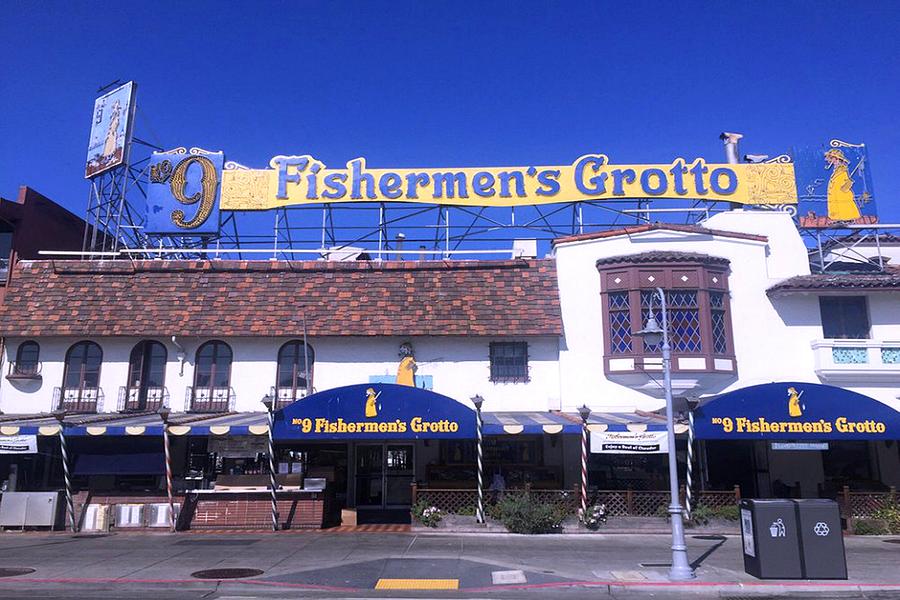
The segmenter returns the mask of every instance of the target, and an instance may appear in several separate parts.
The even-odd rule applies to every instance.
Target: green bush
[[[534,499],[529,492],[507,494],[496,504],[496,511],[498,518],[511,533],[531,534],[550,533],[559,530],[567,512],[554,505],[543,503]]]
[[[699,505],[692,510],[690,524],[694,526],[708,525],[710,521],[716,519],[720,520],[735,521],[739,520],[739,508],[737,505],[711,508],[704,505]]]
[[[422,499],[412,506],[411,512],[414,519],[427,527],[436,528],[443,518],[443,514],[440,510],[433,506],[424,499]]]
[[[461,507],[453,513],[462,516],[476,516],[476,507],[473,505],[467,505]]]
[[[883,520],[889,530],[888,533],[893,534],[900,534],[900,504],[896,503],[890,503],[875,511],[872,516],[876,520]]]
[[[883,519],[859,519],[854,522],[854,532],[858,535],[886,535],[891,533],[891,531],[887,521]]]

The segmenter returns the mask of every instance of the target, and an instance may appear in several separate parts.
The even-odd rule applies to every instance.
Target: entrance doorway
[[[412,444],[381,443],[377,444],[356,444],[356,474],[355,497],[359,522],[408,522],[411,502],[411,485],[414,479],[414,448]]]

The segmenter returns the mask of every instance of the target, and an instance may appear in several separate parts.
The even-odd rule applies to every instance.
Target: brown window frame
[[[645,313],[640,294],[662,288],[667,294],[681,292],[696,291],[697,314],[699,322],[699,349],[693,351],[677,347],[678,343],[672,343],[673,371],[736,371],[736,365],[728,280],[729,262],[725,259],[702,255],[690,256],[683,254],[670,258],[664,253],[653,253],[656,257],[636,256],[598,260],[597,267],[601,280],[604,345],[604,369],[607,374],[643,372],[645,358],[661,359],[660,349],[646,349],[642,340],[633,334],[645,326]],[[705,368],[679,369],[678,357],[704,358]],[[615,338],[612,324],[613,314],[627,312],[629,316],[628,329],[620,328]],[[714,335],[714,313],[721,314],[724,322],[724,352],[720,351],[722,338]],[[610,359],[634,359],[634,369],[610,369]],[[717,369],[716,358],[730,361],[733,369]],[[722,294],[721,307],[711,306],[712,294]],[[673,310],[669,305],[670,339]],[[622,294],[627,294],[627,309],[621,301]],[[654,307],[654,314],[659,314],[658,302]],[[617,296],[611,306],[611,295]]]
[[[527,341],[495,341],[489,343],[489,381],[496,383],[526,383],[530,382],[530,362],[528,343]],[[497,351],[502,347],[516,347],[524,349],[524,365],[521,365],[523,372],[521,375],[503,375],[498,373],[499,367],[510,367],[519,365],[504,365],[496,364],[495,360],[499,358],[508,358],[506,357],[500,357]]]

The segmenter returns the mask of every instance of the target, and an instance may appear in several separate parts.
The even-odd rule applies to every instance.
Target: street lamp
[[[651,346],[661,343],[666,409],[669,475],[670,483],[670,501],[669,510],[672,533],[672,564],[669,574],[669,579],[679,581],[693,579],[695,576],[688,559],[684,533],[683,510],[679,500],[674,424],[674,416],[671,374],[671,349],[668,330],[668,320],[665,291],[661,288],[655,289],[661,305],[662,328],[657,322],[653,313],[653,301],[650,302],[650,313],[644,328],[634,334]]]

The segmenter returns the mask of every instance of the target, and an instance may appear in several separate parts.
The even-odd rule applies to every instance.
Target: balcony
[[[815,356],[815,370],[819,378],[824,382],[881,383],[896,382],[900,376],[900,340],[894,341],[829,339],[813,341],[811,345]]]
[[[26,362],[24,363],[10,362],[8,372],[6,376],[7,380],[30,381],[35,380],[40,381],[42,378],[41,372],[42,368],[42,362]]]
[[[53,410],[63,410],[67,413],[96,413],[102,411],[104,396],[102,388],[96,387],[85,387],[75,388],[55,387],[53,393]]]
[[[186,389],[185,408],[185,412],[206,413],[229,412],[234,411],[236,396],[233,388],[227,387],[207,387],[197,388],[189,386]]]
[[[119,389],[118,404],[118,412],[154,412],[164,406],[169,408],[169,393],[166,387],[149,386],[145,388],[122,386]]]
[[[298,388],[281,387],[277,388],[272,388],[272,392],[276,399],[275,408],[277,410],[284,408],[296,401],[306,397],[309,394],[305,388]]]

